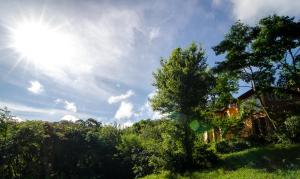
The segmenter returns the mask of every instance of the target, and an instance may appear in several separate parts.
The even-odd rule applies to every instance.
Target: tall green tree
[[[225,60],[217,63],[217,66],[213,69],[217,72],[226,72],[234,76],[236,76],[240,79],[250,84],[252,89],[257,92],[258,88],[268,87],[275,81],[274,74],[275,72],[272,64],[270,59],[266,59],[262,58],[261,54],[255,51],[253,47],[253,42],[257,37],[258,32],[259,34],[259,29],[255,27],[251,27],[239,21],[238,20],[231,28],[229,32],[225,37],[217,46],[213,47],[213,49],[217,55],[225,54]]]
[[[219,44],[213,48],[217,55],[225,54],[225,60],[218,63],[214,70],[217,72],[225,72],[230,73],[249,84],[260,101],[262,108],[270,119],[268,111],[261,98],[260,92],[273,90],[271,87],[276,85],[287,88],[291,88],[298,91],[300,87],[300,40],[300,23],[289,17],[273,15],[262,19],[259,21],[258,25],[252,27],[239,21],[232,26],[229,32]]]
[[[189,47],[184,49],[180,48],[175,48],[169,58],[165,59],[161,59],[161,67],[154,74],[154,85],[157,89],[155,96],[151,100],[151,102],[153,109],[166,114],[174,113],[179,114],[178,120],[182,125],[185,135],[183,142],[186,158],[185,156],[186,167],[191,167],[192,163],[192,133],[189,125],[193,118],[196,114],[195,111],[200,108],[205,108],[207,103],[209,92],[213,84],[213,78],[207,67],[204,50],[199,46],[194,43],[192,43]]]
[[[292,18],[287,16],[280,16],[274,15],[261,19],[258,25],[259,32],[253,44],[256,53],[260,55],[261,58],[266,61],[271,59],[273,66],[277,69],[279,76],[278,85],[286,88],[299,89],[300,87],[300,26],[300,22],[296,21]]]
[[[237,77],[250,85],[255,94],[260,101],[262,109],[271,121],[272,121],[260,94],[262,90],[268,89],[275,81],[275,73],[276,71],[272,62],[271,59],[265,58],[258,50],[257,52],[253,44],[253,43],[257,38],[260,31],[259,27],[251,27],[239,21],[238,20],[231,28],[228,34],[226,34],[224,40],[220,42],[217,46],[213,47],[213,49],[217,55],[225,54],[225,60],[221,62],[217,63],[217,65],[213,70],[218,73],[225,72]]]

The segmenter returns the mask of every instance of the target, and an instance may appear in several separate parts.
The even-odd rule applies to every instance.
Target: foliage
[[[217,55],[224,54],[226,58],[224,61],[218,63],[216,67],[214,67],[214,72],[220,73],[228,73],[249,84],[254,93],[254,94],[261,104],[261,108],[271,122],[275,130],[281,127],[283,121],[278,121],[271,119],[273,118],[277,119],[277,116],[271,116],[272,111],[269,110],[262,98],[262,93],[274,93],[273,88],[274,86],[286,89],[290,89],[296,92],[299,90],[300,82],[300,40],[300,22],[286,16],[280,16],[275,15],[262,18],[256,26],[250,26],[239,21],[234,24],[221,42],[213,48]]]
[[[84,126],[80,124],[65,121],[52,123],[39,121],[25,121],[27,122],[7,123],[11,128],[14,127],[14,130],[9,130],[6,141],[1,140],[0,145],[0,168],[1,178],[13,178],[17,177],[24,178],[81,178],[85,177],[93,178],[130,178],[132,175],[130,170],[122,170],[124,167],[120,159],[113,156],[118,152],[115,146],[118,143],[120,134],[119,130],[110,126],[105,127],[88,125]],[[117,168],[118,174],[114,173]],[[3,120],[3,115],[0,119]]]
[[[159,120],[155,121],[143,120],[128,128],[122,130],[112,126],[104,126],[95,120],[82,120],[74,122],[63,121],[59,122],[28,121],[20,122],[14,121],[8,111],[4,110],[0,117],[1,124],[0,147],[0,170],[1,178],[92,178],[130,178],[139,177],[164,170],[177,171],[183,171],[184,151],[182,140],[184,136],[182,127],[177,122],[170,120]],[[199,163],[198,167],[203,167],[214,164],[210,159],[216,156],[205,148],[195,149],[194,161]]]
[[[211,101],[210,108],[215,109],[220,109],[227,106],[227,105],[235,102],[235,100],[233,96],[233,93],[236,93],[238,90],[238,81],[237,77],[236,77],[231,74],[224,72],[226,73],[222,73],[216,74],[215,81],[215,83],[211,91],[210,90]]]
[[[247,149],[243,151],[230,153],[230,154],[221,154],[222,164],[215,168],[207,170],[187,172],[185,173],[176,173],[167,171],[163,171],[157,174],[154,174],[144,177],[146,179],[155,179],[157,178],[162,179],[166,178],[179,179],[184,179],[211,178],[267,178],[297,178],[300,174],[300,163],[297,159],[299,157],[299,153],[300,145],[271,145],[257,148]]]
[[[250,143],[251,142],[243,141],[222,141],[220,142],[215,144],[216,151],[220,153],[230,153],[239,151],[250,148],[251,147],[252,147]]]
[[[186,169],[193,167],[192,152],[194,135],[189,126],[194,116],[200,117],[198,111],[206,106],[208,99],[209,92],[213,84],[213,76],[207,68],[206,60],[204,54],[204,50],[193,42],[188,48],[184,49],[178,48],[174,50],[169,58],[161,60],[161,68],[154,73],[154,85],[157,89],[155,96],[151,100],[151,104],[153,109],[169,115],[175,113],[176,118],[182,125],[184,133],[182,140],[184,151],[185,159],[183,163]]]
[[[123,156],[130,156],[128,159],[130,160],[133,167],[133,170],[136,176],[143,176],[154,172],[158,172],[163,170],[176,171],[184,171],[184,165],[183,167],[184,157],[184,150],[182,142],[183,134],[182,130],[175,121],[167,120],[162,120],[158,121],[141,121],[135,124],[132,129],[135,132],[122,135],[122,142],[119,147],[120,151],[124,151]],[[206,146],[201,146],[201,139],[194,141],[198,147],[195,147],[193,153],[193,160],[198,168],[206,168],[216,163],[217,159],[216,155],[212,152],[208,150]]]
[[[226,60],[219,63],[215,70],[218,71],[225,71],[238,76],[238,77],[246,82],[251,82],[251,86],[255,91],[258,86],[261,89],[268,87],[275,84],[275,74],[278,73],[279,75],[278,85],[284,87],[297,89],[300,85],[300,53],[300,44],[299,37],[300,23],[287,16],[280,16],[274,15],[261,19],[257,26],[250,26],[238,21],[232,26],[229,32],[219,44],[213,48],[217,55],[226,53]]]
[[[218,163],[219,160],[217,156],[213,151],[214,150],[208,149],[210,147],[207,145],[202,145],[198,146],[196,145],[193,152],[193,159],[195,164],[197,168],[210,168],[214,166]]]
[[[261,110],[261,106],[260,103],[256,100],[258,99],[253,98],[243,101],[239,102],[239,116],[241,119],[245,119],[249,117],[254,114],[263,111]]]
[[[290,138],[295,141],[299,142],[300,140],[300,116],[292,116],[288,118],[287,118],[285,122],[283,123],[285,124],[287,133]]]
[[[226,55],[226,59],[218,64],[214,69],[217,72],[225,72],[229,73],[250,84],[253,89],[256,90],[256,86],[262,87],[269,86],[273,83],[274,79],[274,70],[270,61],[271,60],[262,60],[259,55],[253,47],[252,43],[256,38],[259,31],[258,27],[251,27],[239,21],[238,20],[231,28],[229,32],[225,37],[218,45],[213,48],[217,55],[224,54]]]
[[[293,18],[286,16],[280,16],[274,15],[261,19],[257,28],[259,28],[259,32],[257,37],[253,43],[254,48],[263,60],[271,60],[278,70],[280,75],[278,83],[281,86],[295,89],[300,86],[300,56],[299,52],[300,48],[300,31],[300,22],[295,21]]]
[[[181,113],[185,115],[190,115],[196,108],[200,106],[204,107],[207,102],[208,93],[212,85],[212,77],[207,68],[204,51],[202,48],[193,43],[188,48],[184,49],[178,48],[173,51],[169,59],[161,59],[161,68],[157,70],[154,74],[154,85],[157,89],[156,95],[151,99],[151,104],[154,109],[160,111],[164,113],[169,113],[176,112]]]

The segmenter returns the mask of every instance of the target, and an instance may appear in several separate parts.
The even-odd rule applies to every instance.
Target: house
[[[298,111],[300,114],[300,92],[292,90],[280,88],[276,88],[272,87],[267,90],[263,91],[260,95],[260,99],[258,99],[253,90],[254,89],[249,90],[242,94],[237,98],[238,103],[240,104],[249,100],[254,100],[258,106],[264,106],[266,111],[270,112],[272,118],[287,112],[294,111]],[[252,136],[264,136],[270,133],[274,130],[274,126],[272,122],[261,107],[251,114],[252,115],[245,119],[244,119],[242,128],[233,126],[230,128],[223,134],[220,128],[215,128],[205,132],[204,135],[204,142],[210,142],[220,141],[223,139],[232,139],[237,136],[240,138],[248,138]],[[229,104],[228,106],[216,111],[216,115],[217,113],[222,118],[231,117],[239,114],[239,106],[236,104]]]
[[[221,109],[216,111],[216,113],[222,117],[230,117],[234,116],[238,114],[238,108],[237,104],[230,104],[226,107],[224,107]]]

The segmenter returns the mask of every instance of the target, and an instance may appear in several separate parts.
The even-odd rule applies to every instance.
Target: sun
[[[33,19],[26,19],[26,18],[21,21],[16,22],[14,26],[10,28],[9,43],[9,47],[19,54],[21,58],[26,60],[36,66],[44,68],[57,68],[65,66],[69,64],[74,56],[75,52],[76,52],[74,48],[75,45],[71,35],[63,30],[60,26],[52,26],[48,23],[46,21]]]

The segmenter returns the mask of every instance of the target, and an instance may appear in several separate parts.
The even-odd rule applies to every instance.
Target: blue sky
[[[159,118],[159,113],[152,111],[147,100],[154,92],[152,85],[152,72],[159,67],[160,57],[167,57],[175,47],[184,47],[193,42],[201,43],[206,50],[208,65],[213,66],[218,61],[222,60],[222,56],[216,57],[210,48],[219,42],[232,24],[239,19],[250,24],[255,24],[259,18],[274,13],[299,17],[300,1],[289,0],[163,0],[144,1],[140,0],[114,0],[98,1],[87,0],[83,1],[53,0],[8,1],[2,0],[0,6],[0,107],[6,106],[17,116],[23,119],[37,119],[53,121],[64,119],[69,120],[84,119],[92,117],[105,123],[117,122],[123,125],[127,125],[144,118]]]

